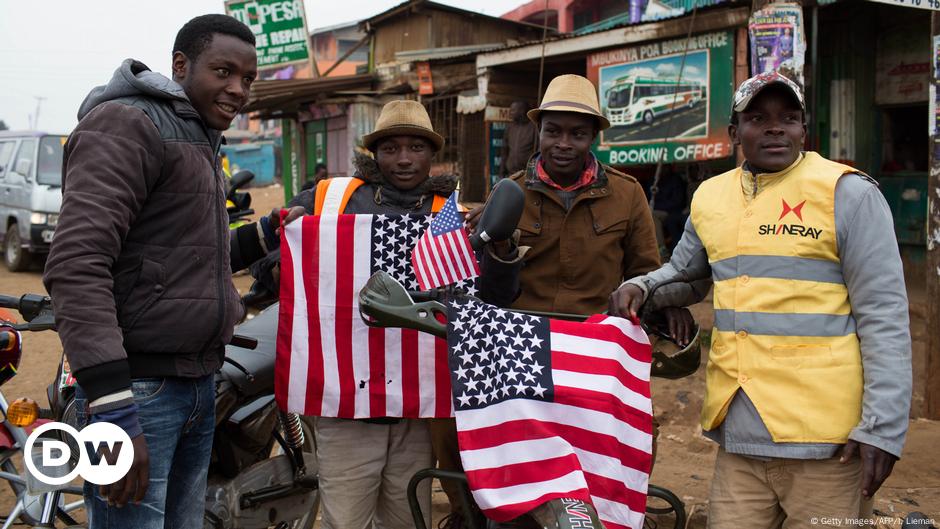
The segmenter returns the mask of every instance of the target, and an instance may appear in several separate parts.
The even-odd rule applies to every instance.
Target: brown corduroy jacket
[[[608,297],[624,280],[658,269],[660,261],[652,216],[642,187],[633,177],[601,164],[595,182],[580,191],[567,212],[561,197],[537,178],[533,156],[526,169],[511,176],[525,191],[525,208],[518,227],[521,232],[520,244],[531,248],[525,256],[520,278],[522,293],[512,307],[520,309],[585,314],[601,313],[608,308]]]

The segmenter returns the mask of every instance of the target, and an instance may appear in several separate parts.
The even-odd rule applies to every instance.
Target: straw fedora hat
[[[388,103],[384,106],[378,118],[373,132],[362,137],[363,145],[372,152],[377,141],[390,136],[417,136],[428,140],[434,147],[435,151],[439,151],[444,143],[443,137],[433,131],[430,118],[424,106],[420,102],[409,100],[396,100]]]
[[[554,78],[550,83],[539,107],[531,110],[527,114],[528,118],[538,125],[541,112],[546,111],[572,112],[592,115],[598,119],[601,130],[609,128],[610,124],[608,119],[600,111],[596,87],[587,79],[579,75],[565,74]]]

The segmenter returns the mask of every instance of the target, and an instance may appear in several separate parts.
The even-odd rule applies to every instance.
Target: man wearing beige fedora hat
[[[406,496],[408,481],[417,471],[433,466],[428,420],[419,419],[379,418],[357,420],[317,416],[315,423],[323,527],[327,529],[407,528],[414,527]],[[374,157],[359,153],[353,158],[357,172],[351,177],[321,180],[315,188],[298,194],[290,205],[302,206],[312,214],[427,214],[439,211],[458,183],[453,175],[430,176],[433,155],[444,145],[444,138],[435,132],[425,108],[418,101],[398,100],[384,105],[373,132],[362,137],[362,144]],[[506,306],[519,287],[506,283],[496,284],[490,281],[493,255],[486,253],[481,258],[481,277],[478,284],[482,296],[491,303]],[[504,245],[493,251],[503,259],[500,277],[514,280],[513,267],[517,270],[521,265],[512,246]],[[430,515],[430,484],[425,480],[419,487],[418,497],[424,514]]]
[[[519,309],[582,314],[602,313],[609,308],[609,297],[627,279],[659,268],[660,261],[652,216],[641,185],[632,177],[599,162],[591,152],[591,146],[600,131],[609,127],[609,122],[599,109],[596,87],[587,79],[577,75],[562,75],[551,80],[539,107],[528,112],[529,119],[539,127],[538,150],[530,159],[525,169],[509,176],[525,190],[525,209],[518,225],[521,235],[519,242],[524,262],[519,278],[521,293],[512,306]],[[693,325],[691,316],[686,309],[669,308],[664,310],[674,337],[678,342],[687,342]],[[679,307],[698,301],[691,287],[684,286],[674,291],[662,305]],[[472,225],[479,217],[480,209],[467,216]],[[434,439],[436,451],[442,452],[443,441]],[[452,511],[458,512],[457,502],[452,499]],[[456,450],[456,433],[450,445]],[[448,458],[458,465],[460,458]]]

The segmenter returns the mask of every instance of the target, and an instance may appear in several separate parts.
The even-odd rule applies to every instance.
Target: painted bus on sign
[[[606,114],[612,126],[632,125],[641,121],[648,125],[652,124],[657,117],[681,108],[692,108],[703,99],[704,89],[700,83],[692,81],[679,82],[675,79],[633,76],[626,76],[617,79],[605,94],[606,104]]]

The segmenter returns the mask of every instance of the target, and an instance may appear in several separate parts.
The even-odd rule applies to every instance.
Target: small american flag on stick
[[[421,289],[426,290],[459,282],[479,275],[479,266],[463,225],[463,220],[457,208],[457,193],[453,192],[444,206],[432,221],[428,229],[418,242],[412,254],[412,261],[417,279]]]

